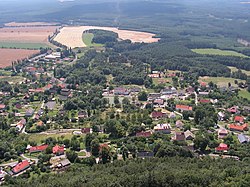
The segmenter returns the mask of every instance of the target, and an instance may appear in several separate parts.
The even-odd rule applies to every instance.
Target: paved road
[[[38,163],[38,159],[26,157],[24,154],[19,155],[26,160],[31,161],[35,161],[35,163]]]
[[[19,162],[17,161],[13,162],[12,162],[4,164],[0,164],[0,167],[13,166],[14,166]]]

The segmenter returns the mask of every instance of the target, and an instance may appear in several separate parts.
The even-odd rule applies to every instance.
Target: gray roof
[[[238,137],[238,139],[240,143],[244,143],[248,142],[248,138],[243,134],[239,134]]]
[[[67,159],[63,159],[65,160],[60,161],[60,163],[62,166],[63,167],[67,166],[71,164],[69,160]]]

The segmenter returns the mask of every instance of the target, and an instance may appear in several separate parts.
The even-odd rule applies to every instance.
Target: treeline
[[[125,161],[116,161],[111,164],[101,165],[97,165],[90,167],[74,164],[67,172],[60,174],[45,174],[40,176],[36,179],[33,178],[29,183],[27,179],[19,177],[7,180],[8,186],[15,186],[24,187],[28,186],[33,187],[66,186],[70,187],[79,186],[125,186],[149,187],[164,186],[172,186],[170,187],[181,186],[185,187],[198,186],[204,187],[211,186],[235,186],[248,187],[250,182],[249,166],[249,159],[245,159],[245,161],[236,161],[229,159],[220,160],[222,159],[215,160],[208,158],[201,159],[191,158],[170,157],[168,158],[157,158],[144,160],[140,159],[131,161],[129,160]]]
[[[94,36],[92,40],[92,44],[93,43],[105,44],[111,42],[116,42],[118,37],[118,34],[114,32],[110,31],[102,30],[95,29],[91,29],[91,30],[86,31],[95,35]]]

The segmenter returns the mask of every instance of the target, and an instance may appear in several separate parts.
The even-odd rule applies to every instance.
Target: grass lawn
[[[242,80],[237,79],[233,78],[219,77],[209,77],[205,76],[207,77],[200,77],[199,80],[203,82],[210,83],[208,82],[212,82],[218,85],[219,86],[223,87],[224,86],[228,86],[229,81],[230,82],[232,86],[238,86],[233,82],[236,80],[238,80],[238,82],[242,82]]]
[[[70,139],[74,136],[73,135],[72,133],[65,133],[61,134],[48,134],[50,135],[44,134],[33,134],[29,135],[29,140],[32,141],[36,142],[38,144],[42,143],[42,140],[44,140],[50,137],[55,138],[61,137],[64,136],[64,139]]]
[[[230,56],[235,56],[240,57],[249,58],[249,57],[245,55],[234,51],[226,50],[215,49],[209,48],[205,48],[203,49],[192,49],[193,52],[204,55],[215,55]]]
[[[2,69],[0,69],[0,76],[10,76],[12,72],[10,71],[6,71]]]
[[[45,48],[50,47],[50,46],[44,43],[26,43],[10,42],[0,42],[0,48],[12,48],[27,49],[40,49],[41,47]]]
[[[103,44],[100,44],[92,43],[93,37],[94,39],[94,34],[90,33],[84,33],[83,36],[83,41],[86,45],[87,46],[92,47],[90,46],[97,47],[103,46]]]
[[[235,67],[228,66],[228,68],[230,68],[232,72],[235,72],[239,70]],[[249,76],[250,76],[250,71],[242,70],[241,69],[242,73],[244,73]]]
[[[79,151],[78,156],[86,156],[86,153],[84,152],[80,152]]]
[[[8,81],[10,84],[14,84],[24,81],[24,78],[20,76],[5,76],[1,77],[0,75],[0,80]]]
[[[153,78],[152,81],[153,79],[153,84],[156,85],[163,84],[167,86],[171,86],[172,84],[172,78]]]
[[[239,96],[240,96],[249,100],[250,100],[250,92],[249,92],[246,90],[242,90],[240,91],[239,92]]]

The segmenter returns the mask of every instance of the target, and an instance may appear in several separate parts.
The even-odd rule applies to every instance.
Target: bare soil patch
[[[1,28],[0,31],[0,41],[5,42],[11,42],[30,43],[47,43],[48,41],[48,36],[53,34],[56,30],[56,29],[60,27],[54,26],[46,26],[42,27],[15,27]]]
[[[26,27],[41,26],[54,26],[58,25],[58,23],[54,23],[40,22],[9,22],[11,23],[6,23],[5,26],[8,27]]]
[[[11,65],[13,61],[22,60],[26,58],[28,58],[33,55],[39,53],[39,50],[33,50],[17,49],[0,49],[0,68],[2,68],[6,67],[11,66]]]

